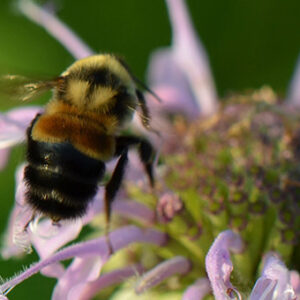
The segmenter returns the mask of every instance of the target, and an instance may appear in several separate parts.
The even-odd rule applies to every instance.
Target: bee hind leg
[[[141,161],[144,167],[145,172],[149,180],[150,186],[153,188],[155,184],[154,176],[153,172],[154,154],[154,150],[152,146],[149,141],[144,138],[132,135],[128,135],[130,136],[120,136],[116,138],[117,146],[116,153],[120,153],[124,148],[129,148],[134,146],[138,147],[138,153]]]
[[[106,185],[105,188],[104,205],[105,203],[105,213],[106,223],[105,234],[107,241],[110,253],[113,253],[113,248],[111,242],[109,238],[109,228],[111,216],[111,205],[121,185],[124,176],[124,172],[128,161],[128,150],[126,147],[122,152],[117,163],[110,180],[109,181]]]
[[[127,136],[122,136],[116,137],[116,151],[114,156],[119,157],[118,161],[111,177],[111,178],[105,187],[105,195],[104,199],[105,209],[106,224],[105,235],[106,236],[110,252],[113,253],[113,248],[110,241],[109,236],[109,230],[111,214],[111,205],[121,185],[124,175],[126,166],[128,162],[128,152],[129,148],[134,146],[138,147],[138,153],[152,188],[154,187],[154,178],[153,171],[154,151],[152,145],[146,139],[132,135]]]

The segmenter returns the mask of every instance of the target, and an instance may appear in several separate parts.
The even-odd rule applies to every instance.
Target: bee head
[[[115,114],[120,123],[130,119],[137,106],[138,101],[136,95],[136,89],[135,84],[130,74],[120,61],[114,56],[107,54],[102,54],[89,57],[79,60],[69,67],[61,76],[61,82],[55,90],[56,95],[55,98],[64,101],[81,109],[91,111],[107,114]]]

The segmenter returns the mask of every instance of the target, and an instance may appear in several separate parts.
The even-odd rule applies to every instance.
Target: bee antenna
[[[155,93],[143,82],[132,73],[130,69],[126,63],[123,59],[123,58],[119,56],[115,56],[115,57],[119,62],[129,73],[131,77],[134,81],[136,83],[141,86],[144,90],[148,91],[159,103],[162,103],[164,101]]]
[[[133,75],[132,76],[133,80],[138,84],[145,90],[151,94],[159,103],[161,103],[164,101],[155,93],[143,82],[139,79]]]

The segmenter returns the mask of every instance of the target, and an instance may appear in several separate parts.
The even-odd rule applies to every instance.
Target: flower
[[[161,162],[157,167],[158,174],[157,197],[148,191],[138,167],[129,170],[125,188],[113,204],[113,215],[119,215],[114,222],[116,228],[108,235],[114,254],[110,253],[106,236],[97,237],[103,230],[103,223],[100,217],[103,210],[102,194],[100,189],[83,219],[72,222],[63,222],[58,226],[43,218],[31,222],[31,213],[24,201],[23,165],[18,169],[15,206],[10,219],[2,255],[7,259],[33,247],[41,259],[18,275],[0,284],[1,297],[5,300],[9,291],[24,280],[38,272],[58,280],[51,299],[90,299],[111,285],[120,284],[112,296],[114,300],[134,299],[137,293],[140,299],[181,299],[185,300],[204,299],[268,299],[279,300],[298,299],[300,295],[300,277],[296,270],[289,271],[286,265],[293,267],[296,263],[299,250],[299,205],[297,201],[299,190],[299,132],[296,116],[297,112],[277,103],[275,94],[270,88],[265,87],[248,95],[230,97],[222,109],[217,105],[216,94],[208,65],[207,58],[191,24],[184,0],[166,0],[173,29],[173,42],[170,48],[157,51],[151,58],[149,72],[150,87],[164,100],[162,104],[151,103],[152,116],[162,133],[165,147],[161,147]],[[90,54],[91,50],[53,15],[31,2],[23,0],[19,3],[21,11],[34,21],[48,29],[51,34],[62,42],[77,59]],[[21,109],[1,115],[0,145],[5,145],[0,162],[5,164],[9,147],[23,139],[28,124],[40,108],[28,108],[28,118],[14,120],[14,114],[27,109]],[[92,231],[84,241],[78,237],[84,227]],[[136,276],[135,283],[124,280]],[[72,260],[68,265],[61,263],[68,259]],[[132,156],[133,165],[137,166],[137,160]],[[167,115],[172,115],[174,120],[167,119]],[[152,137],[152,141],[158,144],[158,140]],[[137,225],[128,225],[129,220]],[[22,230],[29,223],[27,231]]]

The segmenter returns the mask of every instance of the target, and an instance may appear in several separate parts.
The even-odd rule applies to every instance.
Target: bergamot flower
[[[97,296],[112,299],[182,299],[186,300],[207,299],[271,299],[275,300],[300,298],[299,259],[299,159],[299,112],[286,104],[295,104],[295,100],[281,103],[271,88],[265,87],[246,95],[233,95],[221,105],[217,103],[217,97],[206,54],[194,30],[184,0],[166,0],[173,31],[173,43],[169,48],[157,51],[152,56],[149,67],[149,85],[163,100],[162,104],[149,101],[154,123],[159,125],[160,139],[153,137],[154,143],[160,147],[161,153],[157,167],[157,185],[155,193],[149,192],[137,160],[133,157],[124,188],[113,205],[113,229],[109,237],[116,253],[110,254],[106,239],[103,235],[102,194],[100,189],[86,215],[74,223],[63,223],[58,226],[45,219],[31,221],[26,233],[20,229],[29,221],[24,198],[22,165],[17,173],[16,202],[7,231],[6,240],[2,253],[3,257],[18,255],[33,247],[40,257],[40,261],[1,285],[1,297],[5,300],[9,291],[24,280],[38,272],[58,279],[51,299],[90,299]],[[21,1],[20,8],[24,14],[44,27],[64,44],[77,59],[91,54],[91,50],[69,30],[53,15],[30,1]],[[11,143],[6,137],[1,163],[6,161],[9,147],[22,139],[28,120],[21,121],[16,128],[15,123],[7,113],[1,115],[0,137],[5,136],[6,128],[12,125]],[[89,228],[90,232],[83,240],[78,237],[83,228]],[[118,285],[117,289],[112,288],[105,294],[104,287]],[[61,262],[72,259],[67,265]]]

